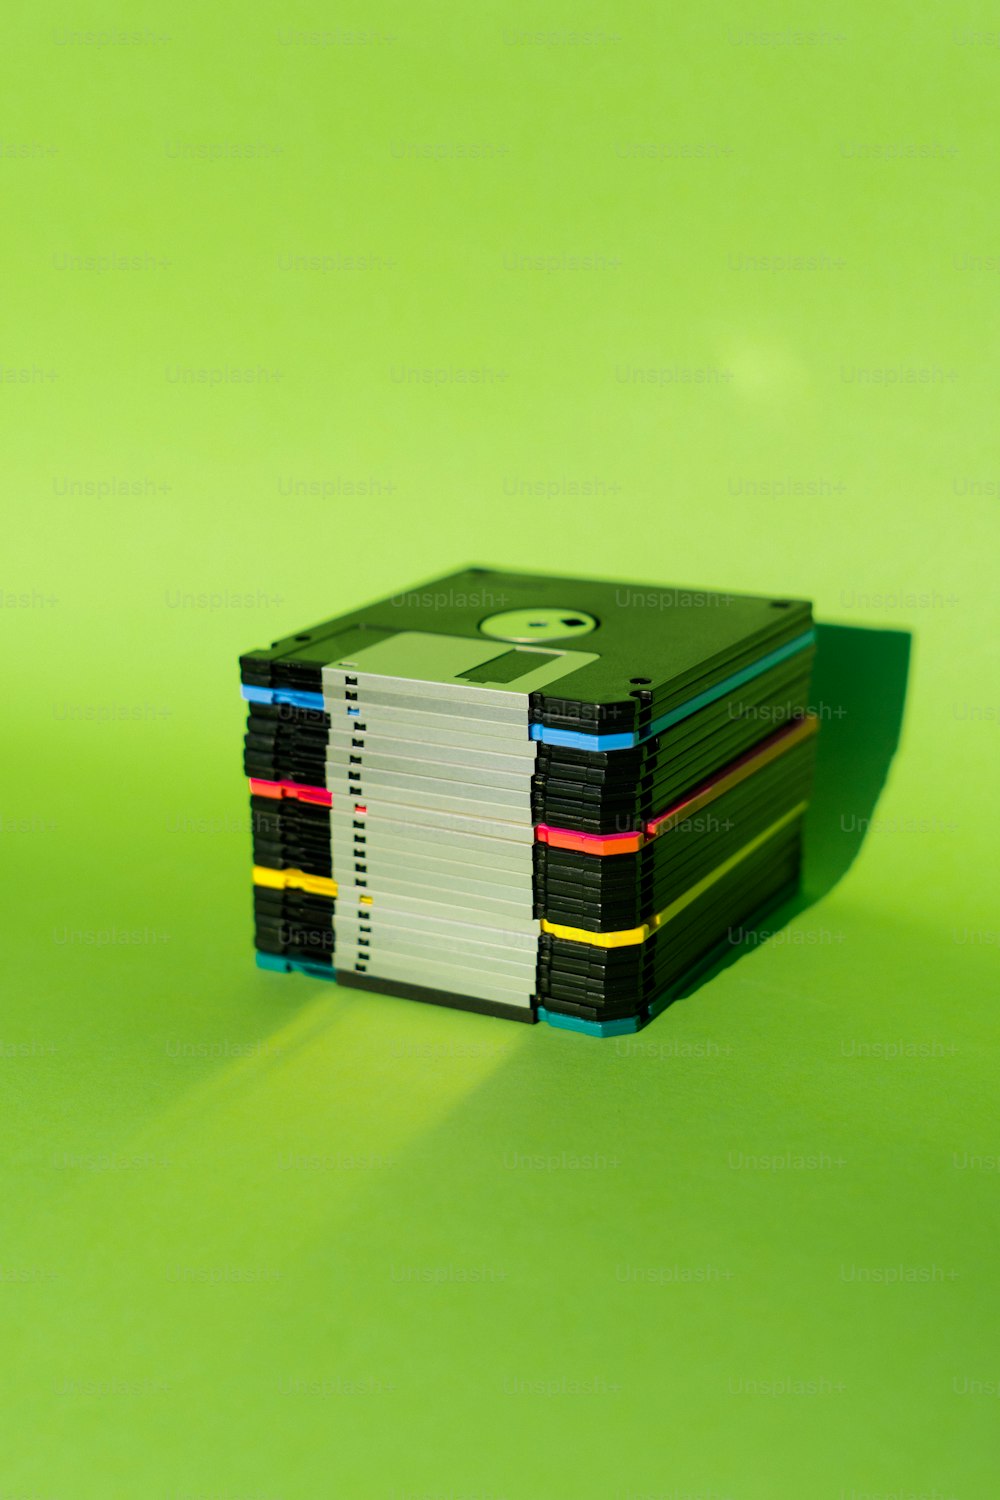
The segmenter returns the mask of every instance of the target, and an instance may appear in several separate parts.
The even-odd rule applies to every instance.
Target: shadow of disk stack
[[[241,658],[243,693],[250,708],[244,755],[253,811],[256,942],[260,967],[337,979],[341,984],[607,1036],[636,1031],[725,948],[730,929],[756,919],[795,889],[814,757],[816,720],[807,710],[815,636],[806,602],[510,574],[473,568],[328,622]]]

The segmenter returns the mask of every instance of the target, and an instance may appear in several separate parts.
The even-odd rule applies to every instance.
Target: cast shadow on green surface
[[[747,948],[744,936],[755,949],[828,894],[847,872],[860,851],[888,774],[900,738],[906,695],[911,643],[910,632],[819,623],[810,705],[820,718],[815,778],[805,830],[802,884],[792,896],[733,934],[729,950],[692,978],[676,998],[692,995],[718,973],[735,962]]]

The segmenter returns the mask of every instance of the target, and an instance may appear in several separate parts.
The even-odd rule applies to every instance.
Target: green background
[[[337,15],[303,4],[15,7],[5,12],[1,116],[4,729],[0,1495],[45,1500],[312,1500],[325,1495],[448,1500],[926,1495],[982,1500],[997,1494],[996,824],[989,821],[999,715],[995,673],[998,382],[997,17],[994,6],[679,7],[556,3],[357,5]],[[252,965],[239,651],[468,562],[813,598],[819,619],[913,632],[903,743],[858,861],[826,898],[631,1042],[606,1043],[258,973]]]

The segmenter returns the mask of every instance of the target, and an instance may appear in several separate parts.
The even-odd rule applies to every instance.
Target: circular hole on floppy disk
[[[652,679],[640,676],[631,678],[629,682],[633,685],[640,686],[650,685]]]
[[[597,628],[598,622],[594,616],[578,610],[537,607],[533,609],[517,609],[504,611],[488,617],[480,622],[478,627],[481,633],[491,638],[516,643],[531,643],[564,640],[587,634]]]

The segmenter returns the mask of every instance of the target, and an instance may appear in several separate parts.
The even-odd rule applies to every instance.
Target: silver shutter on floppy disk
[[[536,749],[529,737],[528,695],[597,659],[595,653],[520,645],[498,649],[498,641],[402,631],[323,669],[323,703],[331,719],[325,781],[333,796],[331,823],[333,874],[339,888],[334,923],[335,965],[389,980],[530,1008],[534,992],[538,925],[532,914],[532,847],[531,786]]]

